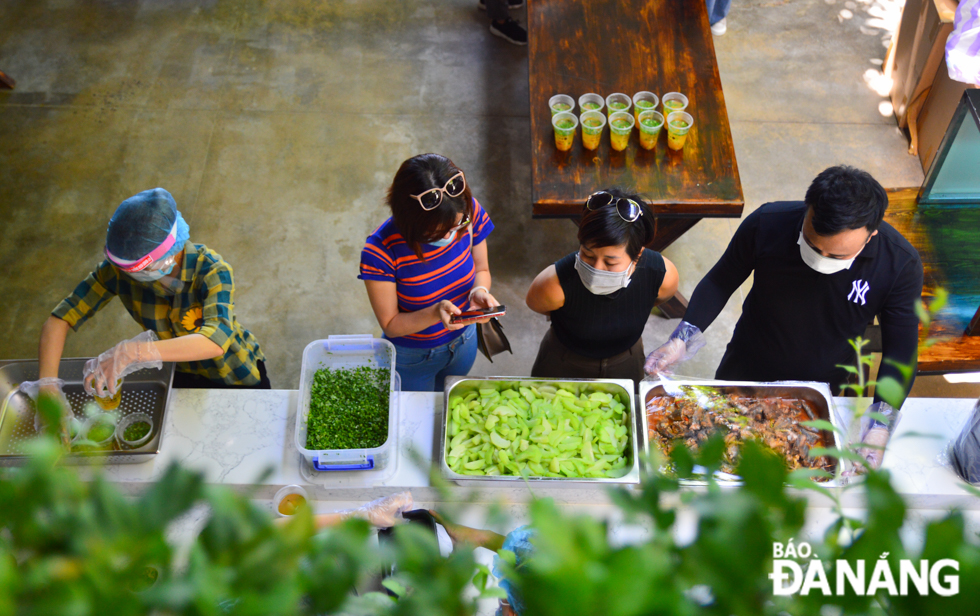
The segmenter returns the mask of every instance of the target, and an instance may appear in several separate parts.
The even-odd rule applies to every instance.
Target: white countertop
[[[164,431],[162,451],[150,462],[106,468],[110,479],[131,491],[159,478],[169,463],[176,461],[204,473],[207,482],[225,484],[248,493],[255,499],[270,499],[280,487],[290,484],[304,485],[315,500],[361,502],[404,489],[411,489],[417,500],[431,502],[474,499],[468,489],[452,487],[447,491],[434,488],[429,479],[428,460],[438,460],[437,441],[444,396],[440,393],[406,392],[400,394],[399,435],[399,458],[396,472],[388,479],[361,473],[301,473],[301,458],[294,444],[294,416],[297,394],[296,390],[174,390]],[[901,420],[887,450],[883,466],[891,472],[894,484],[912,509],[980,509],[980,500],[962,489],[962,482],[944,462],[945,447],[958,433],[976,402],[970,399],[909,398],[904,405]],[[605,501],[603,489],[560,488],[551,490],[535,489],[537,495],[553,496],[560,503],[586,505]],[[478,501],[524,502],[530,495],[526,487],[480,490]],[[860,490],[848,489],[841,492],[842,505],[860,508],[863,498]],[[853,398],[834,398],[843,419],[849,421],[858,400]],[[813,506],[831,506],[830,502],[807,492]]]

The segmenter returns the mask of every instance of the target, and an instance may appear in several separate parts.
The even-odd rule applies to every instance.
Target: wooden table
[[[636,191],[650,203],[658,217],[656,237],[648,246],[660,252],[704,217],[740,217],[744,201],[724,98],[704,3],[697,0],[528,0],[529,60],[533,217],[580,217],[587,195],[604,187],[621,187]],[[625,152],[612,151],[607,126],[599,149],[594,152],[582,148],[580,130],[570,152],[559,152],[555,146],[548,101],[554,94],[566,94],[576,98],[591,91],[604,96],[617,91],[631,96],[642,89],[661,95],[675,90],[689,97],[688,111],[695,120],[682,152],[667,149],[665,129],[654,151],[640,149],[636,129]],[[686,303],[682,297],[668,313],[681,317]]]
[[[925,277],[923,295],[927,302],[933,297],[936,288],[941,287],[949,291],[951,304],[960,306],[959,314],[941,313],[929,332],[930,336],[941,338],[941,342],[921,351],[918,360],[918,374],[940,374],[954,372],[980,371],[980,288],[980,245],[976,245],[975,234],[980,222],[980,211],[963,209],[926,211],[926,206],[920,209],[917,203],[918,188],[889,189],[889,203],[885,219],[901,233],[918,251],[923,263]]]
[[[650,202],[661,219],[661,247],[677,226],[684,227],[671,241],[704,217],[740,217],[744,203],[730,128],[704,2],[681,0],[528,0],[530,100],[533,216],[538,217],[573,217],[581,214],[585,198],[600,187],[617,186],[633,188]],[[635,130],[626,152],[610,150],[607,127],[600,148],[594,153],[581,147],[580,133],[570,153],[559,152],[555,147],[548,99],[559,92],[575,97],[591,91],[605,96],[616,91],[631,95],[645,89],[660,95],[674,90],[686,94],[694,123],[682,152],[667,149],[665,129],[654,152],[640,149]]]

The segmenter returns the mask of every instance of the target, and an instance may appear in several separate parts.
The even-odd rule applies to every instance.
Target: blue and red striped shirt
[[[473,223],[464,231],[459,231],[451,244],[442,247],[421,243],[424,261],[417,258],[390,217],[368,237],[361,255],[359,279],[395,282],[399,311],[414,312],[431,306],[447,299],[462,310],[469,308],[468,295],[474,283],[475,275],[469,233],[473,232],[473,246],[485,240],[495,227],[484,210],[474,198]],[[413,348],[432,348],[446,344],[462,334],[464,330],[449,331],[439,323],[419,332],[390,340],[396,345]]]

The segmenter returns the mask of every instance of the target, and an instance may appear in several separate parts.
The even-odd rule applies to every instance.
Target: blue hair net
[[[153,188],[139,193],[123,201],[118,207],[109,222],[106,240],[106,248],[114,255],[122,259],[133,260],[139,259],[153,251],[165,240],[176,222],[177,226],[177,237],[173,248],[168,251],[167,256],[175,254],[182,249],[189,236],[189,229],[176,208],[176,202],[169,192],[161,188]]]
[[[508,550],[514,553],[516,557],[515,569],[521,569],[533,555],[534,549],[532,542],[536,532],[526,524],[513,530],[506,536],[501,550]],[[492,570],[493,574],[500,579],[499,586],[507,592],[508,602],[517,614],[523,614],[525,606],[514,584],[505,578],[500,555],[495,555]]]

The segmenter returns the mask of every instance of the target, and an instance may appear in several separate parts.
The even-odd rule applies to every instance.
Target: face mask
[[[798,240],[801,256],[804,262],[812,269],[823,274],[832,274],[849,269],[852,265],[856,256],[849,259],[834,259],[825,257],[811,248],[805,240],[802,231]]]
[[[455,240],[457,231],[453,230],[448,238],[441,239],[427,242],[428,244],[439,247],[447,246]]]
[[[580,255],[576,253],[575,267],[583,284],[589,292],[598,295],[608,295],[628,286],[630,282],[632,265],[622,272],[612,272],[597,270],[581,260]]]
[[[151,270],[147,269],[139,272],[130,272],[126,274],[135,280],[142,282],[153,282],[161,279],[170,274],[174,268],[174,264],[172,262],[170,266],[164,269],[156,270]]]

